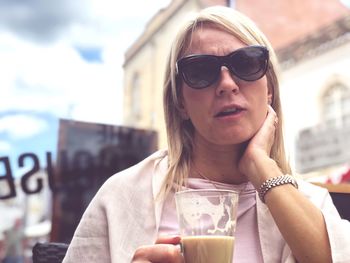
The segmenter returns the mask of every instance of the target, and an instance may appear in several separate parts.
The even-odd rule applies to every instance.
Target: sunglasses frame
[[[229,69],[230,73],[236,76],[240,79],[247,81],[255,81],[263,77],[266,73],[268,67],[269,61],[269,53],[268,49],[264,46],[258,45],[251,45],[249,46],[243,47],[236,50],[227,55],[223,56],[210,55],[204,54],[196,54],[187,56],[179,59],[176,63],[176,75],[181,77],[184,82],[190,87],[194,89],[203,89],[208,87],[213,84],[219,79],[220,75],[220,70],[217,71],[217,76],[210,82],[203,86],[195,86],[188,80],[186,75],[183,70],[184,67],[194,59],[201,58],[209,58],[217,60],[220,66],[219,70],[223,65]],[[245,52],[246,49],[253,49],[251,48],[262,50],[262,57],[265,62],[262,70],[257,71],[262,73],[258,77],[254,78],[247,78],[237,73],[231,63],[231,58],[236,54],[241,52]]]

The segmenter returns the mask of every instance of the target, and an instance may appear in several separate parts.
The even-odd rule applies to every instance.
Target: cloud
[[[61,0],[57,1],[37,0],[2,0],[0,3],[0,27],[22,37],[37,41],[52,41],[65,37],[69,38],[77,36],[76,40],[79,42],[89,40],[85,43],[97,42],[102,43],[102,41],[113,32],[117,32],[135,30],[135,25],[141,33],[143,26],[157,10],[169,4],[170,0],[136,1],[126,1],[121,5],[119,1],[111,0]],[[83,35],[83,39],[79,38]]]
[[[41,41],[46,40],[51,40],[61,33],[74,22],[84,19],[85,6],[85,0],[73,0],[75,1],[67,0],[51,1],[43,0],[2,0],[0,3],[0,24],[3,28],[7,28],[11,31],[15,32],[25,37]]]
[[[106,61],[102,63],[91,63],[83,59],[79,53],[74,47],[62,42],[43,46],[38,46],[29,42],[24,42],[18,39],[12,38],[0,38],[0,50],[6,50],[6,52],[0,52],[0,71],[4,73],[0,75],[0,85],[3,89],[0,98],[0,111],[9,111],[14,110],[44,112],[48,112],[58,117],[70,117],[71,109],[80,107],[81,104],[89,104],[90,109],[85,114],[84,120],[88,119],[91,111],[94,110],[92,121],[98,121],[97,115],[101,117],[104,122],[116,122],[117,116],[107,120],[105,116],[109,116],[108,112],[113,112],[114,115],[120,115],[121,102],[119,100],[122,96],[117,92],[121,92],[122,83],[117,80],[122,78],[122,70],[118,60]],[[85,113],[81,112],[80,116]]]
[[[147,20],[156,13],[158,9],[168,4],[171,0],[137,1],[128,1],[122,6],[116,0],[62,0],[58,1],[36,0],[2,0],[0,4],[0,83],[1,90],[0,103],[0,112],[14,111],[45,112],[50,113],[57,117],[78,120],[116,124],[120,124],[122,120],[123,64],[124,52],[141,33]]]
[[[17,114],[15,115],[8,115],[0,118],[0,133],[4,133],[12,139],[26,139],[32,137],[45,131],[48,129],[48,124],[44,119],[37,117],[29,115],[21,114]]]
[[[3,152],[8,152],[12,149],[12,145],[8,142],[0,140],[0,153]]]

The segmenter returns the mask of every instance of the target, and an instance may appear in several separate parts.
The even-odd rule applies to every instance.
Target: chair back
[[[62,262],[67,250],[69,245],[64,243],[47,242],[45,243],[36,243],[33,248],[32,250],[33,254],[32,259],[33,259],[33,263],[60,263]]]
[[[330,192],[333,202],[337,209],[340,215],[343,219],[348,219],[346,220],[350,221],[350,193]]]
[[[335,184],[331,184],[313,183],[316,185],[326,188],[329,192],[333,201],[333,202],[337,209],[341,217],[350,221],[350,183]]]

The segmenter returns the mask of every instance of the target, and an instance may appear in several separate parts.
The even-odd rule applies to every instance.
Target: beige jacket
[[[153,244],[156,239],[161,216],[163,201],[154,201],[165,177],[167,165],[166,151],[158,151],[138,164],[109,178],[100,189],[87,208],[77,228],[63,263],[76,262],[98,262],[129,263],[135,251],[139,246]],[[350,222],[340,219],[339,215],[331,200],[330,196],[325,189],[300,181],[299,186],[300,191],[308,197],[315,205],[321,209],[324,215],[331,244],[333,260],[334,263],[350,263]],[[267,207],[257,197],[257,215],[259,235],[264,263],[291,263],[295,261],[289,248],[280,233]],[[277,251],[283,251],[281,256]]]

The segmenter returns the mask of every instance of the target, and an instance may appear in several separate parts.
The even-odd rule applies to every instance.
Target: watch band
[[[271,178],[267,180],[260,186],[259,191],[259,196],[262,202],[265,203],[265,196],[268,191],[274,187],[286,184],[291,184],[296,188],[298,189],[298,185],[297,182],[294,177],[293,177],[289,175],[282,175],[280,176]]]

